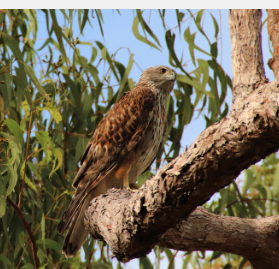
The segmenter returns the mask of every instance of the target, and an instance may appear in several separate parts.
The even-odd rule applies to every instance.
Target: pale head
[[[141,76],[140,83],[146,83],[168,94],[170,93],[173,88],[176,78],[176,71],[167,66],[159,65],[161,66],[156,66],[148,68],[143,72]]]

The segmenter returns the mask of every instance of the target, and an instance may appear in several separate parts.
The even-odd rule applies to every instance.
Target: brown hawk
[[[58,232],[62,235],[67,228],[68,231],[63,244],[63,251],[67,257],[75,255],[84,242],[88,233],[85,229],[84,224],[85,211],[88,207],[91,200],[101,194],[105,193],[108,189],[126,187],[136,182],[138,176],[142,174],[153,162],[159,149],[163,142],[167,126],[166,115],[166,104],[167,98],[173,88],[176,77],[175,71],[167,66],[157,66],[146,69],[142,74],[140,80],[136,86],[132,91],[124,93],[107,114],[100,122],[86,148],[81,160],[81,166],[73,182],[73,186],[76,190],[75,194],[68,208],[64,213],[61,221],[58,226]]]

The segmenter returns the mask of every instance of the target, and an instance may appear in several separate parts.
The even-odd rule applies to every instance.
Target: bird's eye
[[[160,70],[161,74],[165,74],[167,70],[163,68]]]

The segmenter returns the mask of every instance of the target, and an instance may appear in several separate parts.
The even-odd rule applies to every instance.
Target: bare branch
[[[243,256],[250,261],[254,268],[268,269],[277,267],[279,263],[279,255],[270,255],[271,251],[278,253],[279,247],[279,233],[277,232],[279,227],[279,215],[261,219],[246,219],[234,217],[226,217],[213,214],[202,208],[198,208],[187,218],[178,223],[175,227],[170,229],[164,234],[160,238],[158,245],[163,247],[187,251],[204,250],[211,250],[227,252]]]

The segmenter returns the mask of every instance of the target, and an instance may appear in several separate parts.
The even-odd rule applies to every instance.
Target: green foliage
[[[101,41],[87,42],[81,41],[86,26],[90,25],[99,28],[104,37],[103,26],[104,20],[101,10],[0,10],[0,12],[0,153],[0,268],[35,268],[30,237],[13,206],[6,200],[7,196],[18,205],[35,239],[40,268],[113,268],[108,245],[88,238],[83,246],[84,260],[80,255],[67,259],[61,252],[63,239],[57,232],[56,227],[74,192],[71,185],[78,168],[78,162],[97,124],[123,93],[133,89],[134,83],[130,75],[134,62],[132,53],[127,63],[122,63],[116,60],[117,51],[112,54]],[[187,27],[182,35],[188,48],[190,57],[195,69],[188,73],[182,55],[175,50],[176,35],[165,24],[165,10],[158,10],[159,16],[165,32],[165,39],[169,54],[169,64],[178,71],[177,84],[172,95],[168,97],[167,110],[168,129],[164,147],[157,153],[156,168],[176,157],[181,151],[181,139],[185,126],[191,122],[195,110],[204,115],[207,127],[228,115],[228,106],[225,101],[228,87],[232,88],[231,80],[217,62],[219,25],[211,14],[215,37],[208,37],[202,28],[203,10],[194,15],[190,12],[173,11],[180,31],[185,17],[195,25],[197,30],[194,34],[191,27]],[[261,165],[255,166],[245,172],[245,180],[239,190],[236,184],[221,190],[219,201],[214,200],[206,205],[212,212],[243,217],[254,217],[277,214],[278,189],[279,181],[277,176],[279,172],[277,159],[274,154]],[[148,24],[143,11],[137,9],[131,30],[144,48],[151,47],[158,49],[162,47],[156,34]],[[211,256],[187,253],[183,260],[183,267],[205,264],[226,264],[224,268],[238,264],[244,266],[247,261],[237,256],[215,253]],[[155,246],[156,268],[160,268],[160,260],[168,260],[169,268],[174,268],[176,252]],[[39,30],[38,17],[49,34],[39,49],[37,35]],[[207,52],[195,43],[195,38],[198,34],[204,37],[208,45]],[[139,268],[154,268],[148,257],[139,258]],[[79,53],[83,46],[89,46],[91,50],[91,57],[86,58]],[[138,179],[142,185],[153,173],[148,171]],[[74,33],[73,26],[76,16],[79,27],[79,34]],[[204,58],[196,60],[195,51],[203,52]],[[64,26],[59,22],[58,12],[64,19]],[[119,262],[116,268],[124,268]],[[38,55],[45,52],[44,58]]]

